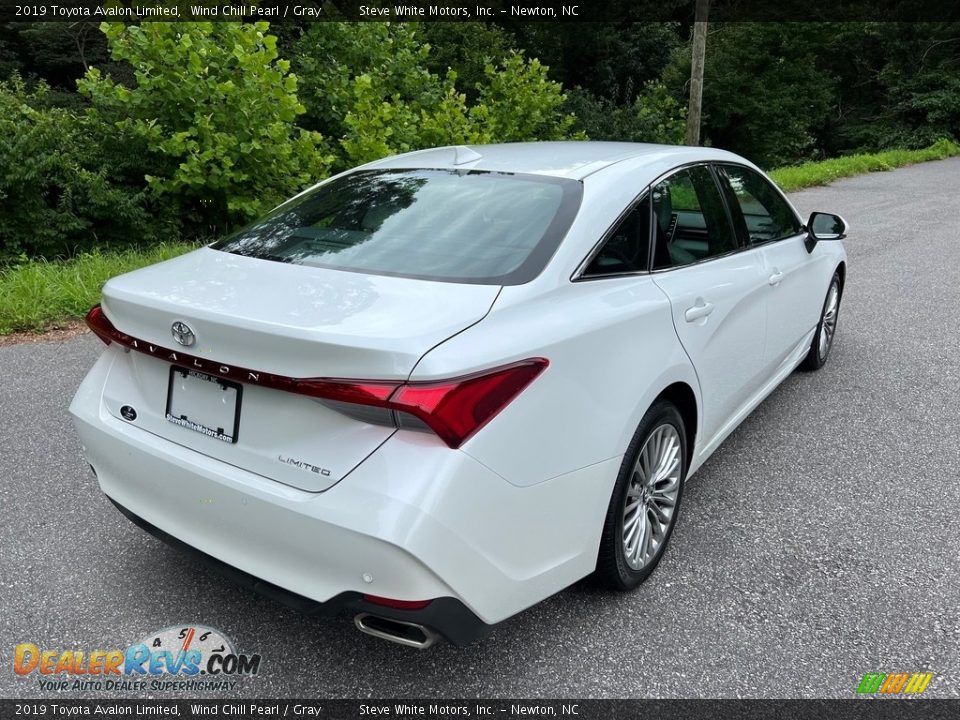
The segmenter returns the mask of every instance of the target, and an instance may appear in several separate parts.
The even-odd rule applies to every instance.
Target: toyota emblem
[[[173,323],[171,330],[173,336],[177,343],[183,346],[190,346],[194,344],[195,340],[195,336],[193,331],[188,325],[181,321],[178,321]]]

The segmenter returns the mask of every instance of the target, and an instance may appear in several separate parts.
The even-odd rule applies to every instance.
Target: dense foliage
[[[8,70],[51,74],[51,81],[61,82],[65,67],[86,68],[71,99],[57,103],[48,87],[29,93],[20,80],[0,86],[0,101],[8,131],[0,149],[0,189],[10,201],[24,195],[23,203],[8,203],[0,221],[0,260],[26,254],[51,256],[118,242],[215,236],[252,218],[292,194],[334,172],[390,154],[437,145],[564,138],[576,135],[560,84],[548,78],[548,68],[501,43],[496,57],[472,54],[464,66],[473,84],[465,91],[454,68],[439,69],[438,62],[459,62],[459,55],[447,52],[438,61],[417,25],[322,23],[283,37],[295,62],[279,55],[277,38],[266,23],[104,23],[99,30],[105,39],[71,66],[65,40],[79,41],[75,29],[20,28],[16,40],[0,46]],[[49,35],[51,52],[42,56],[23,47],[28,31]],[[30,162],[18,165],[19,154],[29,154]]]
[[[766,166],[894,147],[916,148],[926,146],[940,138],[960,139],[960,25],[945,23],[821,23],[735,23],[715,27],[708,35],[705,72],[703,134],[709,143],[736,151]],[[663,72],[663,82],[682,99],[689,72],[689,54],[680,49]]]
[[[296,70],[303,79],[301,96],[309,109],[302,123],[341,140],[333,149],[338,170],[388,155],[433,146],[455,144],[560,139],[569,135],[575,119],[563,110],[565,99],[559,84],[547,78],[547,69],[538,61],[504,49],[499,58],[484,58],[483,66],[467,68],[474,80],[468,96],[456,71],[449,67],[441,72],[431,57],[434,48],[423,40],[416,24],[362,23],[358,24],[320,23],[310,26],[295,45]]]
[[[340,163],[346,166],[370,154],[356,151],[365,145],[379,146],[379,152],[397,152],[433,144],[558,138],[566,136],[575,120],[565,112],[561,85],[548,77],[548,68],[534,57],[528,58],[513,48],[509,34],[495,26],[470,23],[396,24],[384,23],[319,23],[306,26],[300,33],[284,38],[301,84],[300,95],[308,110],[299,124],[322,132],[330,138],[341,138]]]
[[[169,200],[169,204],[191,226],[216,234],[256,216],[328,172],[330,158],[324,152],[321,134],[294,126],[297,116],[306,110],[297,97],[297,77],[289,72],[289,61],[277,58],[276,38],[267,34],[268,23],[146,23],[140,26],[112,23],[103,25],[114,59],[128,62],[134,68],[135,84],[128,88],[92,67],[78,84],[81,94],[92,100],[91,116],[115,128],[114,153],[131,153],[141,161],[148,190]]]
[[[152,240],[162,225],[149,217],[142,187],[125,184],[120,167],[105,162],[100,154],[102,129],[95,121],[60,108],[47,107],[49,90],[43,83],[30,92],[15,74],[11,79],[0,84],[0,259],[28,255],[50,256],[71,253],[78,248]]]
[[[683,139],[690,61],[690,23],[686,21],[636,24],[464,23],[287,23],[275,26],[231,23],[9,23],[0,25],[0,262],[26,254],[51,257],[103,246],[207,237],[237,225],[325,175],[383,155],[435,145],[575,137],[679,143]],[[857,152],[924,147],[941,138],[960,140],[960,25],[945,23],[711,23],[707,42],[702,129],[703,142],[732,149],[769,168]]]

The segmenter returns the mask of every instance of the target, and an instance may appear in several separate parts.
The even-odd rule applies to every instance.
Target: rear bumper
[[[421,611],[403,611],[365,604],[362,610],[384,617],[430,625],[456,643],[470,640],[491,625],[525,609],[593,571],[600,535],[619,457],[528,487],[514,486],[461,451],[451,450],[429,434],[397,432],[340,483],[319,494],[292,488],[176,444],[111,415],[103,405],[103,389],[115,353],[105,351],[80,387],[70,407],[85,455],[96,472],[101,490],[131,518],[162,538],[201,553],[252,588],[324,613],[355,607],[362,593],[399,600],[435,600]]]
[[[434,599],[425,609],[407,610],[387,607],[364,600],[363,595],[356,592],[343,592],[322,603],[288,591],[220,561],[177,539],[138,516],[110,498],[118,510],[132,522],[156,538],[186,554],[236,585],[251,590],[304,614],[332,617],[347,613],[355,614],[366,613],[403,622],[425,625],[437,631],[455,645],[465,645],[484,637],[492,627],[481,620],[460,601],[450,597]]]

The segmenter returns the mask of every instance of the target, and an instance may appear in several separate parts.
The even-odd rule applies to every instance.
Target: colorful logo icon
[[[935,675],[929,672],[919,672],[911,673],[902,672],[898,673],[865,673],[856,691],[858,694],[915,695],[923,693]]]

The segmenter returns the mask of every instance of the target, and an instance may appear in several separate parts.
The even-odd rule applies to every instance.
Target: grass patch
[[[92,305],[99,302],[102,285],[111,277],[182,254],[198,246],[186,243],[166,243],[150,248],[86,253],[70,259],[57,261],[31,260],[0,270],[0,336],[22,331],[43,332],[83,316]],[[773,170],[769,175],[787,192],[830,183],[840,178],[960,155],[960,145],[945,139],[921,150],[891,150],[877,153],[853,155]]]
[[[198,246],[185,243],[164,243],[150,248],[84,253],[70,259],[52,261],[32,260],[0,270],[0,336],[19,331],[33,331],[38,332],[57,327],[69,320],[83,317],[90,307],[99,302],[102,285],[111,277],[182,254]]]
[[[777,169],[770,172],[770,176],[784,191],[789,192],[809,187],[829,184],[838,179],[876,171],[884,171],[907,165],[960,155],[960,145],[945,139],[941,139],[929,147],[918,150],[890,150],[876,153],[852,155]]]

